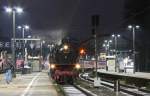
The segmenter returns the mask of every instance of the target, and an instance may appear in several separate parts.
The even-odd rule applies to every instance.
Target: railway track
[[[66,94],[66,96],[88,96],[80,90],[74,86],[72,85],[63,85],[63,88]]]
[[[120,84],[120,91],[134,96],[150,96],[150,92],[146,90],[142,89],[138,89],[135,87],[122,84]],[[111,88],[114,88],[114,82],[109,80],[102,79],[101,81],[101,85]],[[81,79],[93,84],[94,83],[94,79],[92,78],[84,78],[81,74],[80,77]]]

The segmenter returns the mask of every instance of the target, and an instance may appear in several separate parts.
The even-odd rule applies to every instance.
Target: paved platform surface
[[[13,80],[10,84],[6,84],[5,80],[4,79],[2,74],[1,74],[0,78],[1,76],[0,85],[0,96],[58,96],[56,91],[54,87],[53,86],[52,82],[50,81],[48,76],[47,73],[48,72],[36,72],[38,73],[34,73],[23,75],[16,75],[18,76],[14,79]]]
[[[131,77],[145,79],[150,80],[150,73],[141,72],[129,73],[120,73],[108,71],[100,70],[99,68],[98,72],[100,73],[113,75],[120,76]]]

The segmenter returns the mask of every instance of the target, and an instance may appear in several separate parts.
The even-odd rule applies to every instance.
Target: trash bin
[[[25,74],[29,74],[31,72],[31,68],[27,65],[25,66],[24,67],[24,72]]]

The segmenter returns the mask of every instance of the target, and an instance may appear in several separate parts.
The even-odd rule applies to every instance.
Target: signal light
[[[80,52],[81,55],[85,54],[85,50],[83,49],[81,49]]]

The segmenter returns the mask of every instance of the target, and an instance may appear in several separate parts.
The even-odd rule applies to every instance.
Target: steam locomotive
[[[50,68],[51,72],[51,75],[54,80],[58,83],[59,83],[63,84],[68,83],[72,84],[74,80],[74,79],[78,77],[78,70],[80,69],[80,65],[78,64],[77,63],[79,55],[78,48],[78,43],[75,41],[67,38],[62,40],[62,44],[58,46],[57,45],[54,52],[53,50],[53,62],[50,63],[51,69]],[[52,57],[51,60],[52,62]]]

